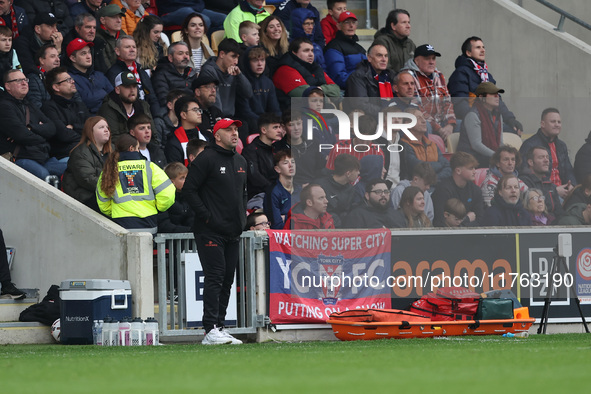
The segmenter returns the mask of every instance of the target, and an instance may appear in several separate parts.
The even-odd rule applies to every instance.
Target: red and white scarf
[[[472,59],[468,58],[472,63],[474,67],[474,70],[478,73],[480,77],[482,82],[487,82],[489,81],[489,77],[487,65],[484,61],[482,66],[476,62]]]

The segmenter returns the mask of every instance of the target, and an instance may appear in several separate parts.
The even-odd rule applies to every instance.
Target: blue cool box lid
[[[96,279],[95,279],[70,279],[61,282],[60,291],[73,291],[86,290],[131,290],[130,282],[127,280]]]

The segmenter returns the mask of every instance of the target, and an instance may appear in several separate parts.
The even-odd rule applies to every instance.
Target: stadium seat
[[[257,133],[255,134],[250,134],[247,138],[247,144],[253,143],[252,142],[255,138],[259,136],[259,134]]]
[[[264,5],[263,7],[269,14],[273,14],[274,10],[275,12],[276,7],[273,5]]]
[[[523,140],[517,134],[504,132],[502,133],[503,139],[503,144],[512,146],[518,150],[519,150],[522,144]]]
[[[448,136],[447,141],[447,149],[448,153],[455,153],[457,148],[458,143],[459,141],[460,133],[453,133]]]
[[[433,134],[428,134],[428,138],[437,145],[437,146],[442,153],[444,153],[446,152],[445,145],[443,140],[440,136]]]
[[[475,184],[480,188],[486,176],[488,169],[489,168],[478,168],[477,170],[476,168],[475,179]]]
[[[237,144],[236,148],[236,152],[239,154],[241,154],[244,146],[241,140],[239,138]]]
[[[224,38],[225,34],[225,30],[218,30],[220,31],[213,32],[211,35],[211,44],[210,46],[215,54],[217,55],[218,51],[217,49],[219,44]]]

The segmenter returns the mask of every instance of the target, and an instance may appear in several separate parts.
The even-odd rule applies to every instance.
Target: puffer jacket
[[[357,35],[351,36],[346,36],[342,31],[338,31],[335,38],[328,44],[325,50],[325,57],[327,74],[344,90],[346,88],[347,80],[356,68],[360,62],[367,59],[365,48],[358,44],[358,39]]]
[[[51,13],[57,18],[57,28],[64,35],[68,33],[74,26],[74,22],[70,14],[68,6],[64,0],[37,0],[31,1],[17,0],[16,4],[22,7],[26,13],[30,22],[31,27],[32,26],[36,15],[40,13]]]

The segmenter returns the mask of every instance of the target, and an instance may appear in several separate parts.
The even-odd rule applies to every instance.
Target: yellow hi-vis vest
[[[144,159],[124,160],[118,162],[119,181],[112,197],[105,195],[101,188],[102,174],[99,178],[96,191],[98,206],[103,213],[125,228],[130,229],[141,229],[155,234],[157,226],[156,215],[160,212],[165,211],[173,205],[175,200],[175,187],[164,171],[155,164]]]

